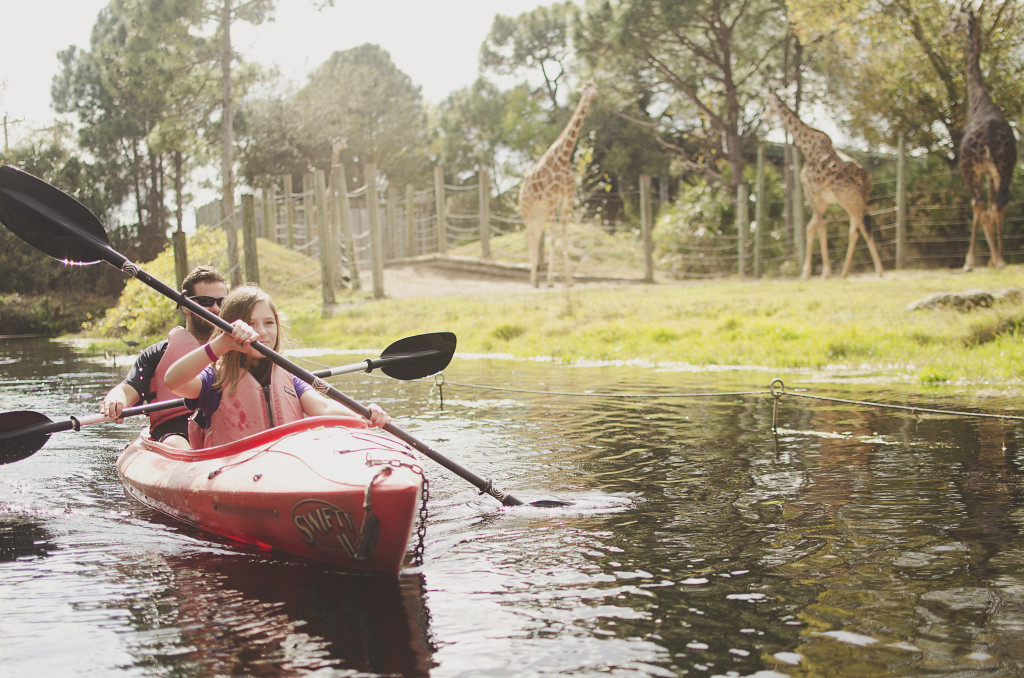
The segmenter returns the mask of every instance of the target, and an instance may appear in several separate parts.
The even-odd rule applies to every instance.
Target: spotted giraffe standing
[[[597,93],[596,83],[588,80],[584,84],[580,100],[566,127],[533,167],[526,172],[519,192],[519,208],[525,224],[531,271],[530,276],[531,283],[537,288],[541,245],[546,226],[557,220],[560,225],[563,264],[566,286],[572,285],[568,248],[567,220],[574,201],[576,188],[576,176],[571,163],[571,157],[591,101]],[[551,285],[552,257],[548,257],[548,284]]]
[[[769,92],[769,108],[782,119],[783,123],[804,156],[804,163],[799,176],[813,214],[806,228],[806,253],[801,278],[809,279],[812,269],[813,248],[815,237],[819,238],[822,261],[821,278],[827,278],[831,275],[824,215],[830,204],[838,204],[848,213],[850,221],[848,250],[841,274],[844,278],[848,275],[859,233],[864,236],[877,274],[881,277],[883,269],[871,230],[871,223],[868,207],[870,184],[868,173],[859,163],[834,148],[828,135],[803,123],[793,111],[785,105],[775,92]]]
[[[970,271],[975,265],[974,249],[978,225],[982,227],[990,252],[990,265],[998,269],[1005,266],[1002,251],[1002,230],[1006,206],[1009,200],[1009,186],[1016,162],[1016,142],[1012,129],[997,106],[993,102],[983,82],[979,65],[980,43],[978,26],[973,12],[964,4],[953,12],[944,34],[966,32],[969,50],[966,75],[968,99],[967,123],[964,129],[959,152],[959,162],[962,175],[971,198],[973,215],[970,242],[964,265],[964,271]]]

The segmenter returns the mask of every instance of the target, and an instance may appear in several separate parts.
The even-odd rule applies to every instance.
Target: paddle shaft
[[[211,312],[147,273],[111,247],[105,230],[94,213],[69,195],[40,179],[15,168],[6,165],[0,168],[0,216],[6,226],[25,241],[59,261],[70,262],[85,262],[104,260],[127,275],[136,278],[226,332],[231,332],[231,325]],[[385,429],[423,454],[508,506],[521,505],[521,501],[495,489],[488,480],[484,480],[390,423]],[[252,346],[275,364],[312,385],[319,391],[369,420],[369,412],[367,408],[259,342],[252,342]]]
[[[517,506],[524,503],[514,497],[493,487],[491,481],[480,477],[393,424],[388,424],[383,429],[405,442],[432,460],[470,483],[482,493],[492,496],[506,506]],[[107,245],[106,250],[109,255],[116,255],[118,262],[108,261],[130,276],[134,277],[158,292],[186,307],[191,311],[229,334],[233,328],[231,324],[164,283],[129,261]],[[317,390],[354,411],[366,419],[370,419],[370,412],[368,408],[310,372],[297,365],[264,344],[254,340],[250,345],[272,362],[311,385]]]
[[[164,401],[122,409],[120,417],[108,417],[98,413],[88,415],[80,417],[71,417],[67,420],[42,422],[18,428],[10,431],[0,432],[0,443],[17,438],[29,437],[35,435],[47,435],[57,432],[73,429],[77,431],[81,426],[104,422],[126,417],[154,412],[185,405],[183,399]]]
[[[177,399],[144,404],[123,409],[118,417],[109,417],[98,413],[77,417],[73,416],[66,420],[56,422],[39,413],[26,413],[36,416],[39,421],[6,431],[0,431],[0,444],[13,440],[41,435],[48,436],[52,433],[74,429],[78,431],[81,426],[123,419],[127,417],[155,412],[167,409],[186,406],[184,399]],[[385,358],[367,359],[361,362],[317,371],[314,376],[324,378],[359,371],[371,371],[385,364],[414,360],[425,355],[434,356],[437,351],[424,351],[416,353],[408,353]]]

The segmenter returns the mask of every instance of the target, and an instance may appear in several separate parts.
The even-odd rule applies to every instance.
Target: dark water
[[[5,675],[266,676],[548,676],[605,674],[619,676],[1024,676],[1024,507],[1020,421],[894,410],[786,395],[779,402],[778,436],[771,434],[772,404],[764,374],[656,371],[634,366],[576,367],[458,357],[446,374],[443,410],[430,382],[403,383],[361,375],[334,379],[351,396],[381,402],[404,428],[521,499],[558,498],[575,502],[570,508],[505,508],[427,460],[431,494],[425,564],[396,578],[348,575],[248,551],[162,519],[124,497],[112,462],[138,425],[100,424],[54,435],[40,453],[0,468],[0,664]],[[0,410],[30,409],[58,418],[90,412],[126,367],[54,343],[0,340]],[[915,393],[851,380],[843,384],[813,384],[811,394],[929,408],[1021,414],[1016,399],[996,394]],[[318,366],[349,363],[353,357],[316,358]],[[709,395],[736,391],[760,391],[753,395]]]

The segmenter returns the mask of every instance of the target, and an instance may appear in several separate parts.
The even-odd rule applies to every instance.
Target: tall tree
[[[569,27],[579,11],[575,3],[568,1],[539,7],[514,17],[499,14],[495,16],[491,29],[479,51],[479,62],[482,70],[505,76],[517,76],[530,75],[533,81],[538,73],[541,78],[540,91],[548,99],[550,111],[555,111],[566,102],[560,101],[560,88],[564,89],[565,77],[570,69],[572,54],[569,36]]]
[[[375,44],[367,43],[348,50],[335,52],[310,75],[308,83],[296,94],[296,102],[305,117],[302,132],[306,146],[315,150],[309,161],[311,166],[328,168],[331,160],[333,138],[344,138],[347,143],[348,176],[358,180],[366,163],[375,163],[381,173],[399,186],[429,177],[429,164],[426,154],[429,143],[426,110],[419,87],[414,85],[409,76],[396,67],[387,51]]]
[[[200,92],[189,92],[190,88],[201,87],[204,79],[193,74],[206,57],[204,40],[192,36],[192,28],[202,18],[199,0],[170,0],[158,4],[137,0],[114,0],[98,14],[88,51],[71,47],[59,54],[62,70],[54,80],[52,94],[56,111],[76,114],[80,123],[79,144],[93,156],[94,176],[114,206],[131,199],[135,206],[136,232],[129,250],[132,256],[146,261],[166,245],[165,175],[167,164],[167,134],[159,131],[170,117],[180,120],[179,129],[193,136],[199,126],[197,109],[191,103],[204,98]],[[186,142],[180,138],[175,144],[180,148]]]
[[[217,14],[221,50],[220,54],[221,76],[221,109],[222,137],[221,142],[222,210],[227,235],[229,275],[234,286],[242,283],[242,271],[239,265],[237,234],[234,224],[235,217],[234,196],[235,187],[234,174],[234,150],[232,64],[235,56],[232,49],[231,30],[232,24],[237,21],[244,21],[258,25],[268,17],[274,6],[273,0],[246,0],[235,6],[232,0],[213,0],[211,7]]]
[[[438,106],[436,123],[438,130],[438,156],[446,176],[462,179],[475,175],[481,168],[488,169],[493,186],[499,194],[520,180],[520,173],[516,170],[511,177],[507,166],[510,128],[506,124],[519,116],[507,115],[516,107],[514,90],[501,92],[495,84],[481,77],[470,86],[454,92]]]
[[[953,160],[966,119],[965,42],[962,36],[942,34],[954,6],[942,0],[853,0],[839,4],[825,0],[789,0],[790,17],[816,69],[822,73],[832,101],[850,113],[849,127],[863,134],[869,143],[894,144],[899,131],[904,133],[909,147],[941,152]],[[986,85],[995,101],[1010,118],[1021,119],[1020,101],[1024,98],[1024,70],[1020,66],[1020,56],[1024,49],[1024,4],[1019,0],[981,2],[977,14],[981,28],[982,60]]]
[[[594,70],[606,74],[598,78],[643,107],[639,112],[653,124],[666,125],[665,136],[677,140],[672,144],[679,157],[686,162],[698,161],[701,168],[711,177],[730,186],[734,196],[743,176],[745,146],[755,137],[765,78],[774,72],[783,54],[780,46],[787,30],[782,0],[745,0],[737,3],[724,0],[590,0],[574,33],[577,48]],[[694,138],[701,139],[702,158],[691,158]],[[722,172],[723,159],[731,168]],[[643,95],[636,97],[638,84]]]

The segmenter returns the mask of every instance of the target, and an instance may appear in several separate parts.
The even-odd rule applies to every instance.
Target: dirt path
[[[527,280],[489,275],[434,266],[429,263],[411,263],[398,265],[389,265],[384,271],[383,283],[385,296],[389,298],[430,297],[473,295],[492,295],[497,296],[509,294],[542,293],[550,289],[543,285],[535,289]],[[366,272],[360,275],[363,290],[373,290],[371,274]],[[616,284],[613,282],[577,282],[573,285],[578,288]],[[559,279],[554,288],[559,288],[563,285]]]
[[[427,264],[407,264],[387,267],[383,274],[383,284],[385,296],[389,298],[428,297],[469,295],[496,295],[534,292],[538,291],[527,281],[487,276],[438,268]],[[364,290],[373,290],[371,274],[367,272],[359,277]]]

